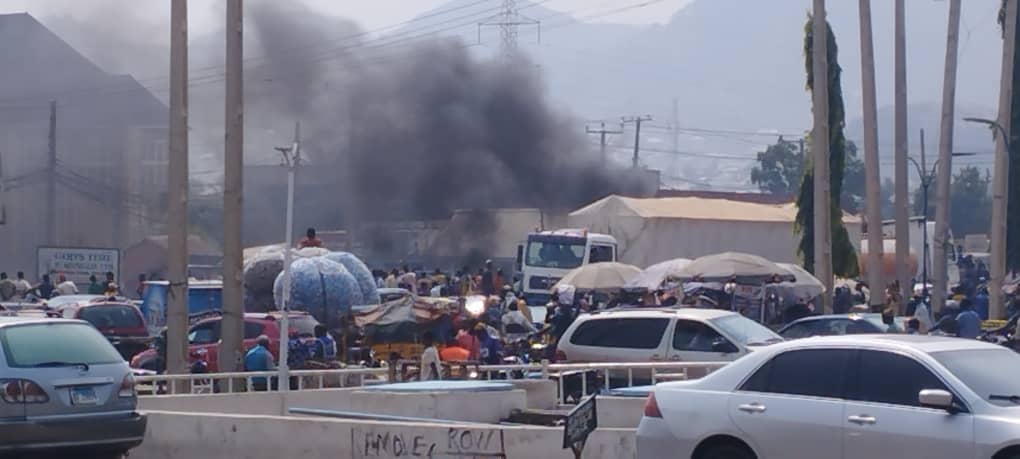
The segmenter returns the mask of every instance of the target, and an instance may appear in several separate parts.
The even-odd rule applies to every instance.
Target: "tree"
[[[838,63],[838,48],[830,24],[826,23],[827,34],[828,84],[828,100],[830,192],[829,201],[831,206],[832,250],[833,274],[843,277],[856,277],[859,273],[856,250],[842,221],[842,212],[840,207],[847,162],[848,148],[844,133],[845,117],[841,86],[841,69]],[[814,246],[813,209],[815,196],[813,194],[813,169],[808,161],[800,188],[797,203],[798,208],[795,229],[801,237],[798,248],[805,267],[810,271],[814,269]],[[813,35],[810,13],[805,26],[804,51],[808,90],[813,91],[813,76],[812,63]]]
[[[799,185],[804,172],[804,156],[801,150],[801,142],[786,141],[781,135],[776,143],[767,147],[765,151],[757,154],[758,165],[751,170],[751,181],[764,193],[784,195],[793,195]]]
[[[988,169],[983,173],[975,166],[961,168],[952,178],[950,197],[950,228],[953,234],[957,238],[970,234],[978,234],[987,233],[990,228],[992,202],[989,192],[991,185]],[[923,215],[923,189],[920,185],[914,193],[913,208],[916,215]],[[936,192],[936,184],[932,179],[928,192],[929,201],[927,215],[929,219],[933,218],[935,211],[934,197]]]
[[[988,233],[990,226],[992,201],[989,193],[991,180],[989,171],[985,170],[983,174],[978,168],[972,166],[961,169],[954,177],[951,187],[950,225],[955,237],[960,237],[970,234]]]
[[[805,154],[810,155],[810,149],[806,142],[804,148],[809,151],[802,153],[800,143],[786,140],[780,137],[776,143],[767,147],[764,152],[759,152],[757,156],[758,165],[751,170],[751,180],[763,193],[791,196],[798,192],[805,172]],[[851,141],[846,142],[847,159],[843,193],[839,201],[844,211],[857,214],[862,209],[865,185],[863,161],[857,156],[857,146]]]

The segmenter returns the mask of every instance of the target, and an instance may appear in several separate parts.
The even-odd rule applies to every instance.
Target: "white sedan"
[[[699,380],[659,384],[649,397],[637,435],[637,458],[748,459],[841,458],[958,459],[967,458],[1020,459],[1020,354],[993,344],[957,338],[902,335],[854,335],[810,338],[764,347]]]

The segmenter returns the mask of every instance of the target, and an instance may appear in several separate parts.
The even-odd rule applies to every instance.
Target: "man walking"
[[[966,338],[974,339],[978,337],[981,332],[981,319],[974,310],[972,302],[969,298],[963,298],[960,302],[960,313],[956,316],[957,328],[957,337]]]
[[[5,301],[10,301],[15,297],[16,293],[16,287],[14,282],[9,279],[6,272],[0,272],[0,300]]]
[[[59,295],[71,295],[78,294],[78,290],[76,285],[72,281],[71,283],[63,273],[58,276],[58,283],[55,289]]]
[[[269,336],[261,335],[256,340],[256,345],[247,352],[244,362],[245,370],[251,372],[275,371],[276,367],[274,362],[274,358],[268,349],[270,342]],[[256,391],[267,391],[269,388],[266,377],[256,377],[252,379],[253,389]]]
[[[31,284],[26,280],[23,272],[19,271],[16,275],[17,275],[17,279],[15,282],[16,292],[16,296],[22,299],[26,298],[26,296],[32,289]]]

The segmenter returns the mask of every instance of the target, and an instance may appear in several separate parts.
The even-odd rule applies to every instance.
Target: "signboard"
[[[105,280],[106,272],[112,272],[119,282],[120,254],[119,249],[58,247],[37,247],[37,274],[65,275],[67,279],[79,285],[88,285],[90,276],[95,275],[99,281]],[[52,278],[53,282],[57,282],[56,278]]]
[[[563,449],[569,448],[572,449],[576,457],[580,457],[587,437],[598,427],[596,400],[596,394],[589,397],[577,405],[574,409],[570,411],[565,420],[564,437]]]

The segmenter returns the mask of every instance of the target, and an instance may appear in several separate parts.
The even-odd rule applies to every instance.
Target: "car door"
[[[973,418],[961,401],[960,408],[964,411],[952,414],[945,410],[921,407],[917,401],[920,390],[929,389],[952,390],[927,367],[910,356],[877,350],[861,350],[855,361],[851,387],[847,394],[844,445],[846,458],[884,457],[894,450],[898,459],[956,459],[973,456]]]
[[[600,318],[587,320],[579,325],[569,337],[565,352],[570,361],[585,362],[638,362],[661,361],[666,359],[664,341],[670,319],[665,317],[645,318]]]
[[[673,361],[701,362],[710,361],[714,362],[734,360],[740,353],[739,348],[716,330],[704,322],[684,319],[677,319],[668,350],[668,360]]]
[[[217,362],[217,350],[220,339],[220,320],[214,320],[200,323],[192,327],[189,332],[189,361],[193,361],[203,359],[208,363],[209,372],[218,369]]]
[[[804,349],[784,352],[775,356],[755,372],[730,398],[728,409],[733,422],[762,459],[842,459],[845,380],[854,351],[849,349]]]

